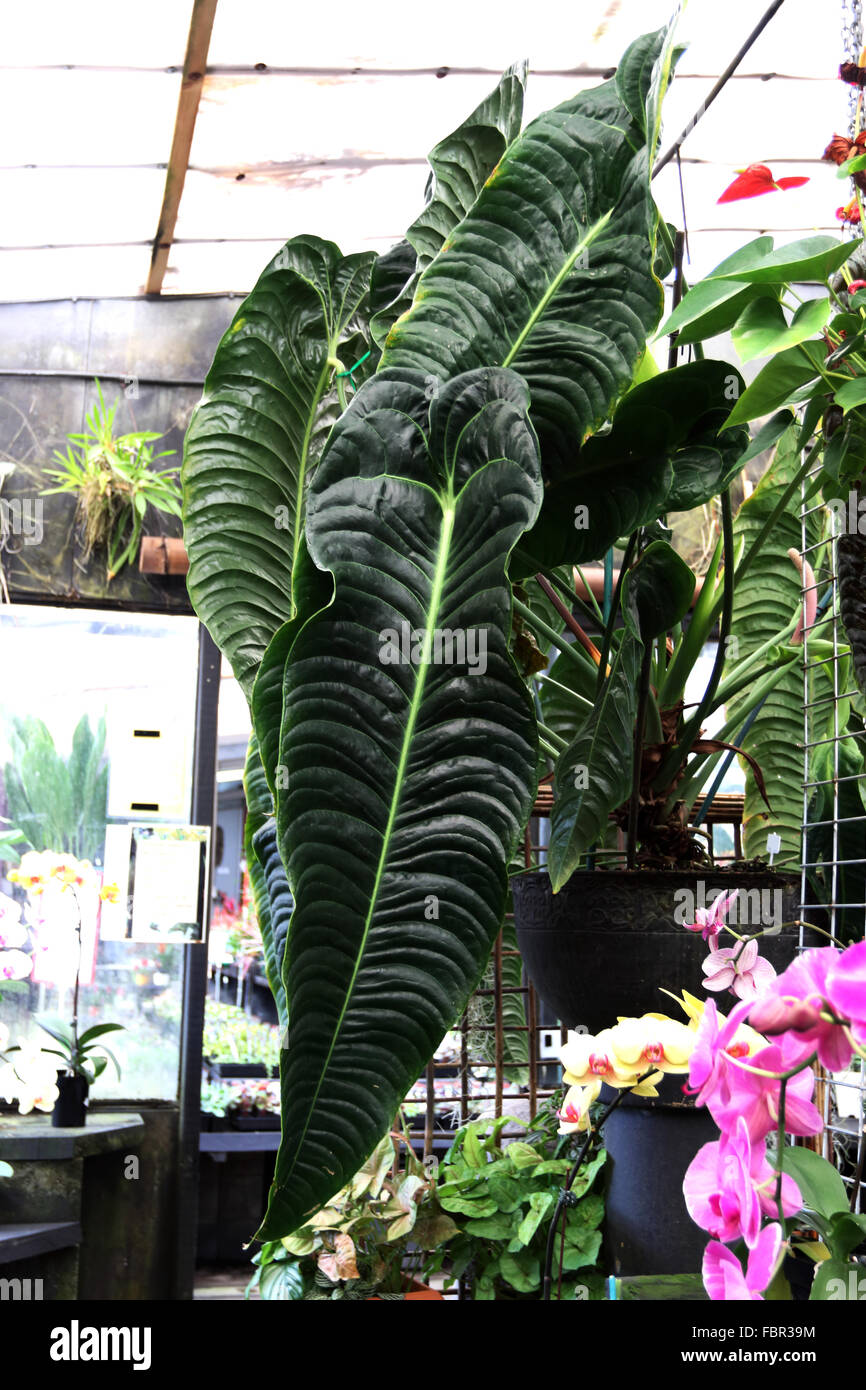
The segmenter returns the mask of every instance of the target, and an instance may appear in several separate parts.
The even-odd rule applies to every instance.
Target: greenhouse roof
[[[288,5],[282,0],[152,0],[144,9],[114,0],[34,0],[27,6],[6,6],[2,52],[0,194],[0,300],[246,292],[284,240],[303,231],[337,241],[344,251],[388,248],[416,216],[423,200],[427,151],[474,108],[509,62],[529,59],[528,117],[603,79],[634,36],[667,21],[672,0],[504,0],[497,5],[444,0],[429,13],[394,0],[333,0],[325,7]],[[807,0],[785,0],[722,92],[683,143],[681,164],[692,279],[709,269],[751,234],[769,230],[780,242],[816,231],[839,231],[835,210],[850,194],[820,155],[834,132],[848,128],[848,92],[836,75],[843,52],[840,8]],[[766,8],[755,0],[691,0],[681,20],[680,35],[689,44],[666,102],[664,148],[681,133]],[[716,200],[740,166],[767,163],[776,175],[807,174],[806,187],[719,206]],[[679,171],[674,158],[655,179],[658,202],[668,219],[682,225]]]

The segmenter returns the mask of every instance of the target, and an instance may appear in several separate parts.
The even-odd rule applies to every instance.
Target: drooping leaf
[[[265,648],[281,624],[293,617],[292,574],[302,542],[304,495],[326,436],[339,411],[337,370],[346,370],[367,350],[366,307],[373,253],[342,256],[335,244],[304,235],[288,242],[266,268],[221,341],[186,436],[182,471],[184,531],[190,562],[188,585],[193,606],[232,665],[234,673],[248,697]],[[355,380],[360,384],[370,365],[369,360]]]
[[[755,255],[762,256],[773,249],[773,238],[765,235],[747,244],[722,262],[708,276],[689,289],[659,331],[659,338],[677,332],[680,344],[697,342],[727,331],[733,326],[747,304],[760,297],[776,297],[777,291],[771,287],[747,285],[744,281],[718,278],[737,271],[738,265],[748,263]]]
[[[533,121],[508,148],[471,210],[421,277],[412,308],[393,329],[383,356],[383,366],[404,366],[442,379],[489,363],[513,368],[528,381],[545,472],[551,479],[571,467],[582,439],[599,426],[631,382],[648,334],[656,325],[662,308],[661,288],[653,273],[657,213],[650,193],[649,176],[655,145],[623,103],[615,82],[585,92]],[[656,106],[670,74],[671,31],[660,31],[633,44],[620,66],[636,63],[645,75],[650,51],[655,54],[647,105],[652,106],[651,132],[657,131]]]
[[[356,1173],[464,1003],[481,972],[501,922],[507,885],[505,870],[532,804],[537,751],[531,701],[506,648],[511,598],[504,571],[509,552],[536,513],[541,493],[537,443],[527,423],[527,388],[513,373],[490,369],[461,376],[427,396],[425,376],[403,371],[381,372],[360,392],[334,432],[311,486],[306,534],[312,559],[335,576],[334,602],[309,619],[294,641],[286,672],[282,762],[291,769],[288,791],[279,799],[279,839],[297,898],[288,952],[289,1044],[282,1075],[284,1135],[263,1233],[268,1238],[290,1232]]]

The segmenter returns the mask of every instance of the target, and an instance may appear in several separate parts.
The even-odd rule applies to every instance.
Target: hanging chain
[[[863,46],[863,33],[861,0],[842,0],[842,46],[845,58],[850,61],[858,64]],[[853,141],[856,127],[856,109],[860,92],[858,87],[850,86],[848,90],[849,112],[849,133]]]

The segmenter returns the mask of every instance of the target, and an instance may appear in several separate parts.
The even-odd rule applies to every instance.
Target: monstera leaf
[[[512,368],[528,381],[545,474],[553,479],[571,468],[581,441],[601,424],[630,383],[647,336],[661,317],[662,293],[653,266],[658,215],[650,194],[650,169],[658,135],[658,103],[669,78],[672,54],[670,30],[640,39],[624,56],[615,80],[579,95],[533,121],[505,152],[470,211],[420,278],[412,307],[390,331],[381,365],[406,367],[442,379],[489,363]]]
[[[381,348],[395,322],[411,305],[419,273],[435,258],[448,236],[468,212],[509,144],[518,135],[522,120],[527,65],[523,61],[507,69],[494,90],[455,131],[437,144],[428,157],[430,169],[426,207],[408,230],[405,239],[380,258],[373,274],[372,337]]]
[[[634,729],[638,698],[639,670],[645,644],[675,625],[687,613],[694,591],[694,577],[683,560],[665,542],[653,542],[627,576],[623,587],[622,610],[625,627],[614,662],[594,707],[557,763],[547,862],[553,891],[558,892],[578,866],[582,856],[604,837],[609,814],[628,800],[632,784]]]
[[[366,303],[373,253],[342,256],[335,244],[304,235],[288,242],[266,268],[221,341],[186,436],[182,477],[184,493],[184,535],[190,558],[188,585],[193,606],[230,662],[235,675],[248,697],[263,653],[280,625],[293,616],[292,575],[302,543],[305,490],[326,436],[339,411],[338,370],[350,368],[366,349]]]
[[[286,997],[282,974],[288,928],[293,907],[293,900],[279,855],[271,795],[265,777],[256,740],[253,734],[249,743],[244,774],[244,788],[247,805],[247,814],[244,827],[244,853],[251,882],[256,913],[263,944],[263,955],[266,974],[276,1005],[279,1024],[284,1030],[287,1025]]]
[[[532,806],[537,749],[532,702],[507,649],[511,596],[504,571],[510,550],[536,514],[541,496],[537,441],[527,422],[528,392],[514,373],[484,368],[448,382],[431,395],[426,375],[400,370],[380,372],[358,395],[335,429],[310,487],[306,536],[313,561],[334,575],[334,600],[308,620],[294,639],[285,674],[281,760],[290,770],[288,791],[278,793],[278,839],[296,898],[288,961],[289,1035],[282,1073],[283,1139],[261,1239],[284,1237],[348,1181],[385,1132],[401,1100],[462,1008],[484,967],[503,917],[509,861]]]

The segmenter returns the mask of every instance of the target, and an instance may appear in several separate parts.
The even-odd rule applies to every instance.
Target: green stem
[[[744,555],[736,569],[736,579],[738,583],[743,579],[760,550],[764,542],[785,510],[791,498],[806,476],[814,461],[823,446],[823,438],[818,438],[793,479],[785,489],[776,505],[763,524],[749,549]],[[723,601],[721,595],[716,600],[711,611],[711,624],[716,618]]]
[[[515,596],[513,600],[513,608],[523,619],[532,630],[536,637],[542,636],[561,653],[577,664],[585,672],[590,663],[586,655],[578,655],[583,649],[569,642],[535,614],[531,608]]]
[[[638,532],[634,531],[629,537],[621,563],[620,569],[601,643],[601,655],[596,686],[596,696],[600,695],[606,674],[613,631],[620,606],[620,599],[625,576],[632,560],[638,540]]]
[[[675,747],[664,760],[654,781],[654,787],[663,788],[675,774],[677,767],[683,767],[692,746],[700,735],[702,723],[710,707],[721,678],[724,664],[727,640],[732,625],[734,588],[733,539],[732,511],[729,488],[720,494],[723,535],[723,607],[719,639],[714,665],[708,684],[695,712],[685,727]]]

